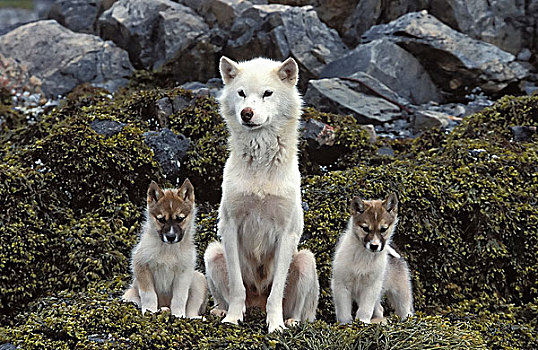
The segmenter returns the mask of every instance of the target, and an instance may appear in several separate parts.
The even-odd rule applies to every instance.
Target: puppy
[[[143,313],[147,310],[152,312],[169,309],[174,316],[191,318],[200,316],[205,308],[207,301],[207,283],[203,274],[195,270],[195,259],[196,251],[193,239],[195,228],[196,207],[194,201],[194,188],[187,178],[179,189],[161,189],[154,181],[150,184],[147,194],[147,204],[146,219],[139,242],[133,250],[132,255],[132,261],[133,281],[131,287],[123,294],[123,300],[133,302],[141,308]]]
[[[394,193],[387,197],[384,201],[378,200],[365,201],[358,197],[354,198],[351,204],[351,216],[347,229],[343,234],[337,246],[332,266],[332,277],[331,284],[336,312],[337,321],[341,323],[352,323],[352,303],[356,302],[358,307],[355,317],[366,323],[370,323],[372,319],[383,319],[383,309],[380,303],[382,296],[386,293],[390,303],[400,317],[404,319],[413,314],[413,300],[409,269],[405,260],[389,246],[391,238],[397,224],[398,200]]]

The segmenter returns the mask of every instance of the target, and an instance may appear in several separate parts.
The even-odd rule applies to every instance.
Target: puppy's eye
[[[270,90],[266,90],[263,95],[263,98],[271,96],[273,93],[274,92]]]
[[[370,232],[370,228],[367,226],[361,226],[361,227],[364,231],[365,232],[369,233]]]
[[[247,97],[246,96],[243,90],[239,90],[238,93],[239,96],[243,98]]]
[[[156,217],[158,221],[162,224],[166,223],[166,221],[167,221],[165,217]]]
[[[185,216],[176,216],[176,221],[180,223],[181,222],[185,219]]]
[[[381,227],[380,228],[380,232],[383,233],[387,231],[388,227],[383,226]]]

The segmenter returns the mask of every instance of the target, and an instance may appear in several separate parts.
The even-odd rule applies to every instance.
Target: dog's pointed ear
[[[195,197],[194,194],[194,188],[192,184],[189,179],[186,179],[180,188],[178,192],[180,197],[184,200],[187,201],[194,202]]]
[[[350,210],[352,214],[353,215],[360,214],[364,212],[365,210],[365,206],[363,201],[361,197],[357,196],[352,199],[350,206]]]
[[[393,214],[396,214],[398,210],[398,199],[396,193],[391,193],[383,202],[382,204],[385,209],[389,212]]]
[[[282,64],[278,69],[278,75],[281,80],[285,83],[294,86],[296,85],[298,78],[298,66],[295,60],[291,57],[282,63]]]
[[[239,72],[239,68],[237,63],[230,59],[225,56],[221,56],[219,67],[221,76],[224,82],[224,84],[228,84],[229,83],[237,76]]]
[[[147,203],[148,205],[156,202],[165,195],[163,191],[156,182],[152,181],[148,189],[147,196]]]

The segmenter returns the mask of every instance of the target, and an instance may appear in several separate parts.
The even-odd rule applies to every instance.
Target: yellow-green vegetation
[[[144,141],[143,133],[166,127],[191,139],[192,147],[182,165],[183,175],[194,182],[199,209],[197,236],[200,268],[201,255],[208,243],[216,238],[217,211],[222,170],[226,157],[227,132],[214,99],[177,88],[154,87],[152,77],[140,72],[129,87],[111,96],[104,90],[81,86],[57,108],[32,121],[12,110],[7,97],[0,104],[0,204],[0,342],[28,348],[70,349],[75,348],[264,348],[409,349],[460,348],[525,349],[538,348],[536,336],[538,313],[538,199],[538,136],[524,142],[512,141],[509,125],[538,125],[538,97],[502,98],[496,105],[468,118],[449,135],[433,130],[414,140],[381,140],[373,146],[354,118],[306,110],[304,119],[315,118],[334,126],[336,135],[333,156],[327,149],[313,150],[300,141],[306,228],[300,244],[316,254],[321,290],[317,322],[302,324],[283,333],[266,335],[263,312],[250,309],[242,326],[223,325],[211,315],[205,320],[179,320],[167,314],[141,314],[134,305],[121,303],[118,298],[129,282],[129,256],[144,216],[145,190],[152,179],[166,185],[162,171]],[[347,224],[349,200],[355,195],[379,199],[396,191],[400,200],[400,220],[394,241],[411,266],[417,315],[402,323],[391,317],[387,325],[336,326],[329,285],[331,260],[338,237]],[[93,120],[109,120],[125,123],[120,132],[109,137],[97,134],[90,125]],[[394,156],[377,155],[378,147],[388,145],[394,149]],[[175,106],[166,114],[161,107],[164,100]]]

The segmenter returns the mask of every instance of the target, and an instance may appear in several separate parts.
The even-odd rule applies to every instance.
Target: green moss
[[[366,325],[355,323],[349,327],[340,326],[319,321],[314,323],[303,323],[282,333],[266,334],[264,323],[265,314],[256,309],[248,310],[245,322],[238,326],[224,324],[217,318],[208,315],[206,320],[191,320],[175,318],[168,313],[142,314],[134,305],[120,302],[119,297],[126,283],[126,277],[120,277],[110,281],[91,284],[83,295],[63,292],[55,297],[43,299],[33,307],[33,311],[18,319],[20,326],[0,329],[0,342],[8,342],[26,349],[59,348],[70,349],[74,348],[155,349],[181,348],[186,349],[241,349],[266,348],[286,349],[295,348],[314,349],[329,348],[340,349],[403,348],[410,347],[423,349],[436,347],[440,348],[465,349],[472,347],[482,349],[484,343],[479,333],[469,328],[464,322],[429,316],[421,316],[402,323],[392,320],[386,325]]]

